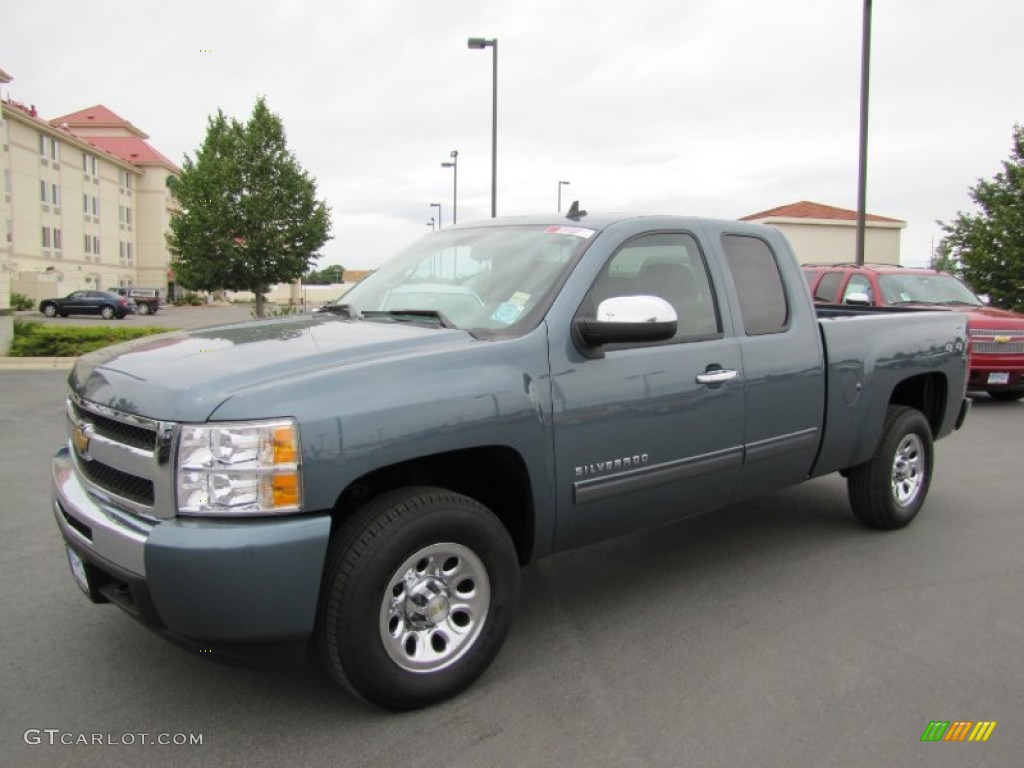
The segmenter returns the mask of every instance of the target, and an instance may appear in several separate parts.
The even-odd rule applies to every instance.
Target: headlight
[[[181,429],[177,453],[176,480],[178,513],[184,515],[257,515],[301,512],[302,491],[299,458],[298,426],[291,420],[277,420],[272,422],[184,425]]]

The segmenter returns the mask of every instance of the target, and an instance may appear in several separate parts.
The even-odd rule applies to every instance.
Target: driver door
[[[556,547],[568,547],[692,515],[727,503],[738,476],[743,458],[743,377],[738,341],[723,331],[719,301],[696,240],[686,232],[645,233],[628,241],[609,259],[577,313],[591,318],[602,300],[619,296],[654,295],[671,303],[679,319],[676,337],[661,344],[605,345],[603,358],[589,358],[571,345],[551,351],[558,516]]]

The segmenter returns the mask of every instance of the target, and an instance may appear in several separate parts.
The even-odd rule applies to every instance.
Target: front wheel
[[[42,309],[42,313],[47,317],[52,318],[57,316],[58,312],[57,307],[52,304],[45,304]]]
[[[464,690],[485,671],[500,650],[511,624],[519,590],[519,572],[515,548],[505,527],[489,510],[468,497],[441,489],[420,487],[389,492],[368,503],[341,527],[333,539],[324,578],[317,635],[321,657],[329,674],[372,703],[392,709],[413,709],[442,701]]]
[[[882,435],[874,454],[869,461],[851,469],[848,475],[848,494],[854,515],[863,523],[871,527],[890,530],[903,527],[910,523],[923,505],[930,485],[933,465],[933,440],[930,426],[924,415],[918,410],[902,406],[889,406]]]

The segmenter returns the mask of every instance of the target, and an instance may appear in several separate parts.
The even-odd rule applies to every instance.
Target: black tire
[[[439,488],[415,487],[389,492],[371,501],[341,526],[332,538],[322,590],[316,641],[325,667],[333,678],[370,702],[386,708],[405,710],[431,705],[456,695],[474,682],[494,660],[510,629],[519,592],[519,569],[515,548],[506,528],[489,510],[468,497]]]
[[[151,310],[149,305],[145,303],[139,303],[137,306],[137,311],[139,315],[149,315]]]
[[[108,320],[115,318],[115,309],[110,305],[105,305],[101,307],[100,313],[102,318]]]
[[[918,410],[902,406],[889,406],[882,434],[872,459],[850,470],[847,478],[849,499],[854,515],[866,526],[888,530],[902,528],[912,521],[923,505],[929,489],[933,466],[933,440],[930,426],[924,415]]]
[[[58,316],[58,310],[56,305],[47,303],[43,305],[41,309],[42,314],[48,317],[52,318]]]
[[[1001,391],[990,391],[989,394],[992,399],[997,401],[1010,402],[1019,400],[1024,397],[1024,391],[1020,390],[1016,391],[1012,390],[1005,390]]]

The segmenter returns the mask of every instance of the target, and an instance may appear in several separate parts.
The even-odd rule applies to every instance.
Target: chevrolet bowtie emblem
[[[93,424],[88,424],[80,425],[76,424],[73,428],[72,435],[72,441],[78,455],[85,460],[89,460],[92,458],[88,455],[88,451],[91,437],[94,431]]]
[[[1011,337],[1007,335],[998,335],[993,337],[996,343],[1008,343],[1011,341]]]

